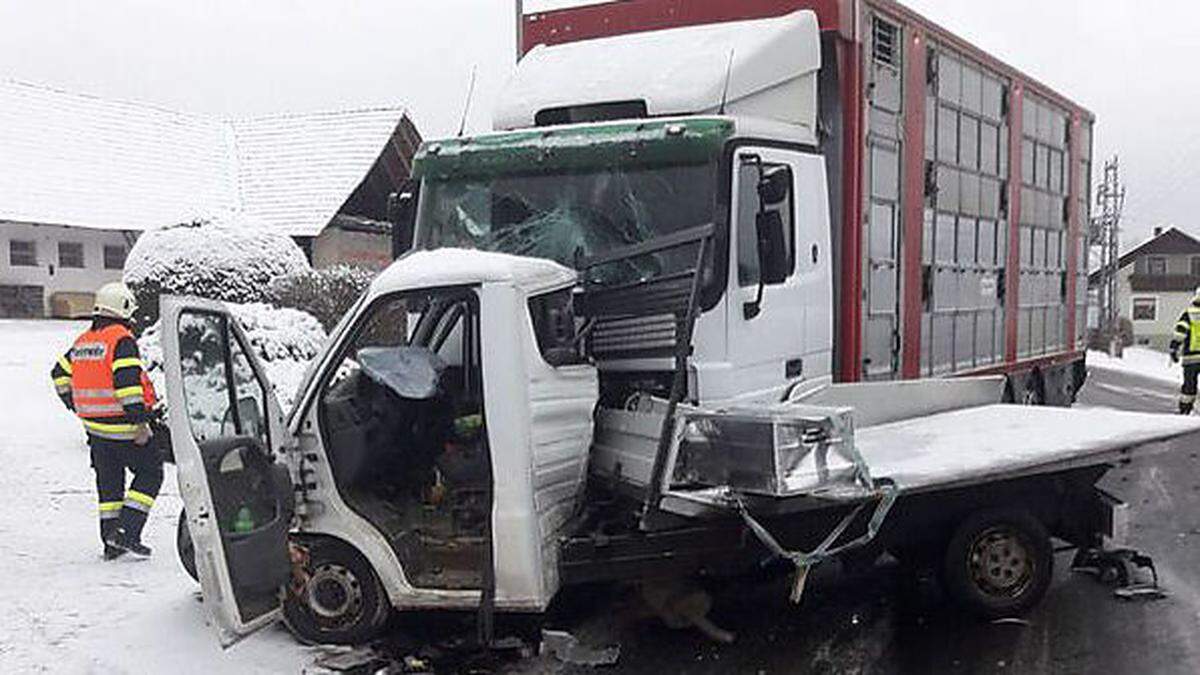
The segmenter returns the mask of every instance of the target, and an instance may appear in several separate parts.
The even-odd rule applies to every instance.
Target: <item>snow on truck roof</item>
[[[426,288],[467,285],[483,283],[511,283],[527,294],[535,294],[569,286],[575,283],[577,276],[573,270],[549,260],[467,249],[442,248],[430,251],[418,250],[401,257],[379,275],[372,284],[371,289],[373,295]]]
[[[805,9],[781,17],[683,27],[554,45],[537,45],[521,59],[497,106],[493,122],[496,129],[511,129],[534,126],[539,111],[583,105],[645,100],[647,115],[656,116],[717,112],[724,101],[730,114],[738,112],[816,128],[816,74],[822,65],[816,13]]]
[[[321,233],[372,167],[407,113],[399,107],[227,119],[185,113],[158,107],[74,93],[19,81],[0,79],[0,220],[139,232],[238,210],[260,220],[282,235],[311,236]]]

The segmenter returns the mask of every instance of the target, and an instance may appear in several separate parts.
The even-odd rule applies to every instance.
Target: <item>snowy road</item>
[[[1020,624],[977,624],[948,611],[908,602],[894,571],[883,570],[852,579],[816,580],[800,607],[791,606],[780,586],[741,589],[720,595],[712,617],[740,635],[734,646],[715,646],[691,632],[672,631],[643,617],[625,623],[619,610],[603,616],[622,645],[620,664],[609,672],[649,673],[812,672],[1025,672],[1200,673],[1200,448],[1183,448],[1111,473],[1104,484],[1135,506],[1135,542],[1156,557],[1173,596],[1153,604],[1126,604],[1113,599],[1105,587],[1066,572],[1069,557],[1059,557],[1057,579],[1045,603]],[[0,321],[0,380],[5,386],[0,486],[7,507],[0,510],[0,533],[6,543],[0,562],[0,662],[3,672],[107,673],[274,672],[294,673],[310,669],[317,652],[297,644],[279,627],[222,652],[205,622],[194,584],[179,568],[172,542],[179,505],[172,468],[146,534],[156,554],[149,561],[105,563],[99,556],[93,480],[80,427],[58,402],[46,375],[54,358],[84,324]],[[1173,387],[1165,379],[1141,377],[1131,372],[1095,369],[1081,401],[1082,405],[1169,412],[1174,406]]]
[[[0,670],[7,673],[29,672],[82,673],[300,672],[313,659],[310,651],[297,645],[282,628],[276,628],[222,653],[204,620],[195,585],[180,568],[174,549],[174,535],[179,506],[173,467],[168,467],[166,481],[147,528],[146,541],[156,552],[150,560],[105,562],[100,557],[94,479],[81,426],[57,399],[47,375],[55,357],[67,348],[84,323],[0,321],[0,381],[4,386],[0,448],[0,490],[6,506],[0,510],[0,535],[5,543],[0,564]]]

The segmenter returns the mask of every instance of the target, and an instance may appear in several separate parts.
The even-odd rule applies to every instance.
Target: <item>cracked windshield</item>
[[[631,169],[604,169],[581,173],[468,178],[426,182],[421,198],[418,232],[421,248],[454,247],[477,249],[551,259],[573,268],[578,260],[713,222],[715,167],[709,164]],[[692,269],[697,247],[690,245],[613,263],[593,270],[589,282],[611,284],[644,281]]]

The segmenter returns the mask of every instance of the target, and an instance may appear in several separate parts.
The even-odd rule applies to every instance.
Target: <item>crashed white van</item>
[[[382,274],[334,333],[309,375],[290,421],[282,414],[244,333],[220,303],[169,297],[162,302],[163,344],[171,412],[170,426],[200,581],[225,642],[278,618],[280,589],[294,576],[286,541],[293,529],[321,536],[302,549],[305,577],[297,579],[288,623],[310,639],[354,642],[379,627],[389,607],[478,608],[483,587],[494,587],[496,607],[520,610],[542,610],[558,589],[558,536],[582,497],[597,389],[596,368],[554,352],[565,328],[568,353],[574,326],[561,324],[560,305],[570,302],[576,274],[548,261],[477,252],[415,253]]]

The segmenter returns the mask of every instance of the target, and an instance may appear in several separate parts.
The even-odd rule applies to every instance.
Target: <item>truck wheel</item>
[[[183,568],[186,572],[194,581],[199,582],[195,558],[194,546],[187,526],[186,517],[186,512],[181,510],[178,521],[177,529],[176,544],[178,556]]]
[[[287,591],[283,611],[285,623],[298,639],[309,644],[360,644],[370,641],[381,631],[390,613],[390,603],[378,578],[368,561],[355,549],[339,541],[322,539],[309,542],[309,555],[306,570],[308,578],[302,587]]]
[[[984,618],[991,619],[1022,614],[1040,602],[1049,588],[1053,573],[1053,550],[1048,532],[1039,520],[1024,510],[991,510],[976,513],[968,517],[958,528],[947,547],[944,564],[944,578],[947,592],[968,610]]]

